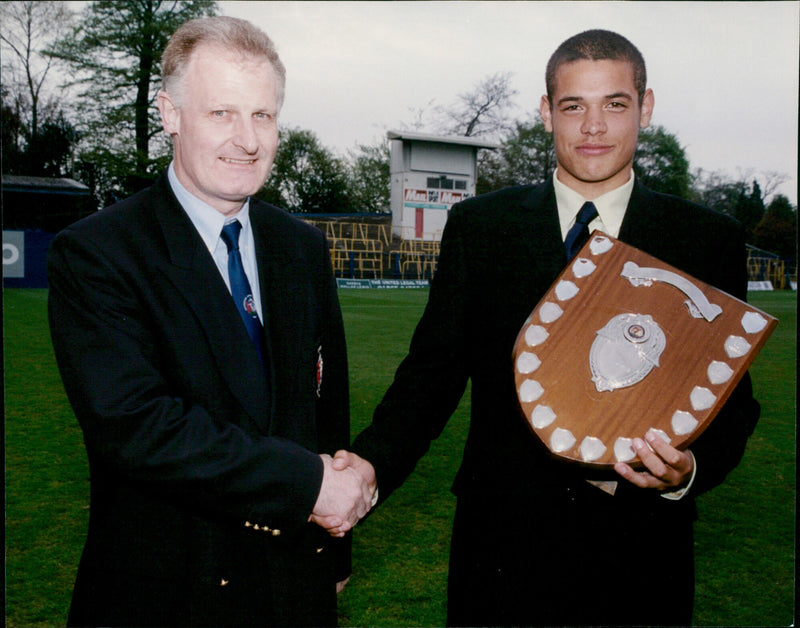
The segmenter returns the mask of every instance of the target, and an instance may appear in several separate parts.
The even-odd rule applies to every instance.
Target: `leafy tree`
[[[739,198],[746,193],[747,184],[742,181],[736,181],[719,172],[706,172],[699,168],[694,177],[695,182],[692,193],[692,199],[712,209],[735,217],[735,207]]]
[[[534,118],[526,122],[516,121],[514,130],[508,134],[497,151],[481,151],[479,155],[478,182],[476,188],[478,194],[507,186],[529,184],[537,184],[545,181],[555,169],[556,162],[553,138],[546,130],[538,112]]]
[[[692,178],[690,174],[688,159],[676,136],[668,132],[663,126],[655,126],[640,131],[638,144],[634,162],[634,170],[636,175],[646,186],[655,191],[687,198],[691,190]]]
[[[7,87],[3,84],[0,88],[2,96],[2,105],[0,129],[2,137],[2,147],[0,151],[2,158],[2,168],[4,173],[13,174],[22,174],[17,168],[23,158],[24,150],[25,125],[20,115],[18,100],[12,101],[8,94]]]
[[[753,242],[758,248],[778,254],[782,259],[796,261],[797,257],[797,208],[793,206],[788,198],[783,195],[776,195],[769,204],[763,217],[754,231]]]
[[[73,32],[59,40],[51,51],[52,56],[64,60],[72,69],[73,85],[80,90],[77,105],[84,142],[83,159],[93,164],[83,169],[106,169],[108,174],[99,178],[110,183],[119,194],[125,195],[147,185],[168,162],[169,144],[163,136],[153,143],[160,126],[154,102],[160,82],[160,70],[158,62],[169,37],[179,25],[190,19],[216,13],[216,3],[206,0],[179,1],[175,0],[100,0],[86,5]]]
[[[29,105],[27,125],[28,138],[37,136],[41,109],[41,101],[47,77],[53,66],[53,59],[43,53],[48,46],[62,35],[71,22],[72,14],[64,2],[33,0],[0,3],[0,20],[3,25],[0,35],[4,51],[17,63],[13,66],[9,63],[4,63],[4,75],[22,73],[17,80],[22,87],[19,93],[25,92]]]
[[[748,242],[752,241],[754,231],[764,215],[765,208],[761,186],[755,178],[750,182],[743,179],[733,179],[723,173],[717,172],[706,173],[699,169],[695,177],[696,182],[693,191],[693,198],[702,204],[733,217],[741,222],[745,230]]]
[[[307,129],[281,129],[278,150],[271,174],[265,185],[257,195],[260,198],[295,213],[341,213],[351,211],[351,205],[347,194],[348,184],[347,169],[345,163],[334,155],[331,151],[322,145],[314,133]]]
[[[40,176],[63,176],[70,173],[72,149],[78,138],[76,130],[68,120],[61,104],[63,99],[50,88],[48,79],[54,68],[54,60],[44,53],[45,48],[64,32],[71,22],[72,14],[64,2],[26,0],[0,4],[0,16],[3,26],[0,36],[3,53],[3,168],[6,173]]]
[[[748,191],[745,187],[737,200],[735,207],[735,216],[742,224],[745,230],[748,235],[748,239],[751,239],[756,227],[764,216],[765,208],[761,193],[761,189],[758,182],[754,180]]]
[[[79,138],[77,131],[65,117],[62,111],[56,117],[52,117],[40,125],[38,133],[30,144],[27,154],[27,162],[36,166],[28,168],[31,173],[52,177],[60,177],[70,171],[71,167],[72,148],[77,142]]]
[[[348,191],[349,201],[354,211],[368,213],[380,213],[388,211],[390,206],[390,151],[388,143],[384,141],[381,145],[359,145],[357,151],[350,151],[348,163]]]

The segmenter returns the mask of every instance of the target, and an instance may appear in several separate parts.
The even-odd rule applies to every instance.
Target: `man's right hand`
[[[376,488],[375,474],[371,464],[356,455],[342,450],[337,452],[335,460],[325,453],[321,455],[324,467],[322,486],[310,518],[314,522],[327,530],[332,536],[343,537],[371,508]]]

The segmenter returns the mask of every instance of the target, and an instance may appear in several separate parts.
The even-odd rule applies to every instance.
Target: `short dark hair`
[[[556,89],[556,73],[561,65],[581,60],[604,60],[627,61],[632,65],[634,77],[634,84],[638,94],[639,103],[641,106],[646,89],[646,70],[644,58],[638,49],[626,38],[612,31],[597,29],[593,29],[577,34],[564,41],[557,49],[549,59],[546,70],[546,86],[548,98],[552,105],[552,99]]]

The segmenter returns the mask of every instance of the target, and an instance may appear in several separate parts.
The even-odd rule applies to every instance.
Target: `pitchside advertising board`
[[[461,192],[424,188],[409,187],[404,189],[403,198],[403,222],[407,227],[405,236],[409,237],[412,231],[410,227],[413,223],[413,238],[418,239],[440,239],[441,233],[444,228],[450,208],[455,204],[473,195],[472,192],[465,191]]]
[[[3,230],[3,278],[20,278],[24,277],[25,263],[24,231],[7,231]]]
[[[37,230],[3,230],[3,287],[8,288],[47,288],[46,263],[47,251],[55,235]]]

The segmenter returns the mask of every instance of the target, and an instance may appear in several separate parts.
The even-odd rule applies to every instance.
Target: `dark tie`
[[[245,274],[239,249],[239,236],[241,229],[241,225],[237,219],[223,226],[221,236],[228,249],[228,270],[232,296],[257,351],[260,360],[264,365],[263,354],[262,326],[259,319],[249,282]]]
[[[597,209],[592,202],[586,202],[581,208],[577,215],[575,223],[568,232],[565,241],[565,248],[568,262],[573,258],[588,239],[589,235],[589,231],[588,226],[598,215]]]

